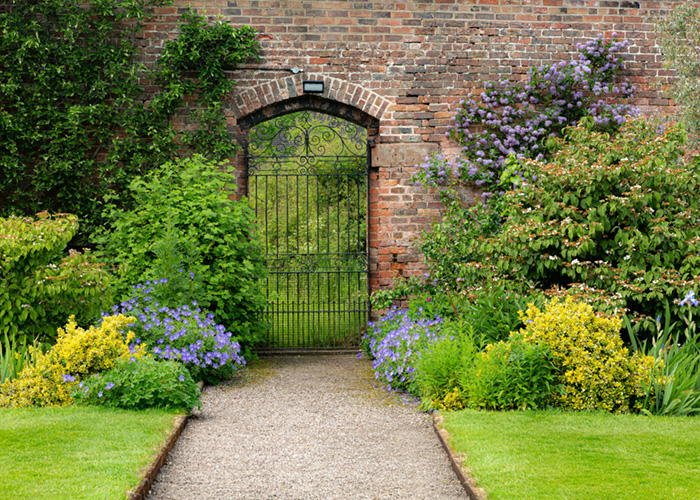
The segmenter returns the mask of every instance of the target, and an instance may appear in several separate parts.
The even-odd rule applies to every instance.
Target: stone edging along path
[[[438,498],[482,500],[481,492],[472,486],[447,442],[446,432],[439,427],[439,416],[432,419],[418,412],[415,404],[400,401],[402,396],[387,391],[374,382],[369,362],[352,356],[290,356],[264,360],[251,370],[252,379],[206,389],[203,399],[205,407],[191,419],[184,435],[180,436],[188,419],[180,417],[172,434],[136,490],[130,493],[129,500],[143,500],[150,492],[153,499],[188,498],[273,499],[329,499],[333,498],[374,499],[396,498],[418,500]],[[442,447],[437,444],[428,427],[433,429]]]

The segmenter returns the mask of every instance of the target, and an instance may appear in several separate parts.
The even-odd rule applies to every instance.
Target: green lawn
[[[173,428],[177,413],[153,410],[140,412],[83,407],[61,408],[0,409],[0,499],[98,500],[125,499],[127,491],[137,486],[141,478],[140,474],[151,462]]]
[[[490,500],[655,500],[697,500],[700,496],[700,418],[645,417],[641,416],[579,413],[533,412],[486,412],[462,411],[444,414],[443,426],[450,433],[453,450],[465,456],[465,466],[470,469],[479,486],[484,488]]]

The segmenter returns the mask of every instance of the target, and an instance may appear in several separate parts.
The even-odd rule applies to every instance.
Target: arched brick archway
[[[359,124],[370,130],[371,125],[377,125],[392,102],[373,91],[352,82],[319,74],[302,74],[264,81],[233,95],[231,105],[232,111],[240,126],[247,127],[256,120],[263,121],[271,117],[301,109],[312,109],[342,117]],[[304,80],[323,81],[325,89],[322,94],[315,95],[303,94],[302,85]],[[373,119],[376,124],[370,124]]]
[[[422,255],[416,243],[421,230],[439,213],[442,206],[425,188],[414,186],[411,180],[414,165],[423,161],[427,155],[439,151],[436,143],[396,142],[395,137],[385,138],[381,132],[393,126],[393,104],[388,100],[355,84],[334,78],[325,78],[320,75],[307,75],[303,78],[323,80],[326,88],[323,94],[302,94],[302,76],[297,75],[257,85],[234,96],[230,107],[236,118],[235,137],[244,150],[237,158],[239,193],[247,193],[246,162],[245,154],[250,129],[258,124],[276,117],[303,110],[320,112],[341,118],[361,126],[367,130],[370,149],[369,172],[368,228],[367,243],[369,251],[369,283],[372,291],[388,286],[395,277],[412,275],[424,272],[425,266]]]

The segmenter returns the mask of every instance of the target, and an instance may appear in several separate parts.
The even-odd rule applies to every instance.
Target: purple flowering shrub
[[[440,327],[444,320],[438,315],[431,318],[423,315],[423,309],[419,308],[413,312],[407,309],[400,309],[393,307],[376,323],[369,322],[371,330],[363,337],[363,348],[373,359],[373,366],[376,378],[389,384],[392,388],[417,393],[417,388],[414,383],[415,375],[415,365],[420,357],[420,351],[440,338]]]
[[[625,82],[617,83],[618,74],[625,66],[621,52],[630,42],[616,40],[614,34],[611,40],[601,36],[577,46],[579,54],[577,59],[531,68],[527,82],[512,83],[505,79],[496,84],[486,83],[486,90],[478,96],[472,96],[461,102],[448,135],[462,146],[461,156],[449,161],[441,154],[428,158],[425,163],[417,167],[416,181],[428,185],[446,185],[454,178],[490,189],[499,184],[501,172],[509,155],[514,155],[517,159],[530,158],[541,160],[548,158],[545,142],[548,137],[560,137],[565,128],[576,124],[584,117],[591,117],[599,130],[612,132],[618,129],[630,114],[635,114],[636,110],[625,101],[634,95],[634,87]]]
[[[144,343],[156,359],[180,361],[189,371],[194,379],[215,383],[231,375],[237,367],[245,365],[245,361],[241,353],[239,343],[225,327],[216,323],[212,314],[203,312],[194,301],[191,306],[168,307],[157,302],[152,296],[155,289],[166,284],[166,279],[143,283],[132,287],[135,293],[133,297],[114,306],[113,310],[136,317],[138,321],[133,327],[137,337],[134,342],[138,344]]]

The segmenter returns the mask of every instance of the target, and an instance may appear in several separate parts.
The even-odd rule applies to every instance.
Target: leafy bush
[[[266,303],[261,281],[266,275],[262,251],[254,227],[254,215],[246,202],[230,199],[233,178],[224,166],[196,157],[165,164],[150,174],[132,181],[130,187],[135,203],[132,210],[125,210],[112,206],[109,215],[113,229],[97,237],[102,256],[115,268],[115,286],[122,298],[127,297],[132,284],[146,279],[157,280],[169,277],[156,275],[162,268],[168,252],[158,254],[159,249],[170,248],[170,256],[176,253],[174,261],[188,265],[185,271],[201,279],[198,302],[208,306],[235,336],[248,345],[260,340],[265,330],[261,315]],[[167,304],[174,308],[182,304]]]
[[[422,308],[410,314],[408,310],[402,310],[394,307],[376,323],[369,323],[372,330],[367,332],[363,338],[363,348],[373,359],[373,364],[376,378],[386,382],[395,389],[416,392],[416,388],[414,384],[415,370],[415,364],[419,358],[421,349],[439,339],[438,335],[442,319],[438,316],[431,318],[422,316]]]
[[[459,382],[466,373],[470,372],[476,356],[482,350],[478,338],[471,327],[467,327],[461,322],[445,322],[441,328],[441,332],[444,337],[428,345],[421,353],[415,364],[415,383],[422,400],[421,408],[425,409],[456,410],[464,408],[466,404],[466,396]]]
[[[13,337],[20,343],[54,340],[56,324],[63,324],[70,315],[75,315],[80,324],[87,325],[99,316],[99,311],[109,300],[107,273],[91,254],[73,252],[67,257],[61,259],[64,249],[76,232],[79,225],[75,216],[66,214],[50,215],[42,211],[36,218],[11,216],[6,219],[0,217],[0,288],[4,291],[0,295],[0,332]]]
[[[536,175],[537,183],[524,182],[504,196],[509,207],[501,233],[477,243],[472,256],[479,254],[482,265],[493,265],[504,276],[518,280],[531,280],[544,289],[570,289],[583,299],[587,294],[598,299],[597,307],[610,313],[622,306],[646,321],[648,330],[653,327],[653,318],[664,311],[664,303],[678,297],[700,277],[700,199],[697,195],[700,185],[700,158],[684,161],[682,146],[686,135],[677,127],[672,127],[661,136],[657,135],[655,127],[642,121],[632,121],[623,127],[620,134],[614,138],[585,126],[570,129],[566,140],[551,140],[557,151],[550,163],[529,161],[523,164],[524,180]],[[674,317],[678,317],[678,305],[671,306]]]
[[[470,407],[493,410],[534,409],[544,408],[559,391],[558,376],[558,369],[549,353],[549,348],[545,345],[526,343],[522,335],[515,334],[506,341],[500,341],[486,346],[486,350],[475,356],[470,370],[462,372],[460,382]]]
[[[172,361],[159,361],[149,358],[136,360],[121,360],[110,370],[94,375],[74,386],[73,396],[77,404],[83,404],[121,408],[129,410],[139,410],[151,408],[177,408],[189,411],[196,406],[201,407],[199,400],[199,391],[189,372],[179,363]]]
[[[523,83],[513,83],[503,79],[498,85],[488,84],[477,100],[473,95],[462,102],[449,135],[463,148],[460,157],[450,161],[442,154],[434,156],[418,168],[416,178],[429,186],[450,183],[453,177],[491,189],[499,184],[502,169],[508,156],[515,155],[519,158],[545,159],[548,155],[542,139],[560,135],[567,126],[575,125],[582,117],[591,117],[599,129],[613,131],[625,121],[625,115],[634,111],[627,103],[611,103],[611,98],[626,100],[633,95],[634,88],[625,82],[616,83],[617,76],[624,66],[624,61],[620,53],[630,42],[616,40],[614,33],[612,39],[597,38],[577,46],[580,52],[576,60],[560,62],[529,69],[529,79]]]
[[[158,301],[151,294],[165,284],[165,280],[134,286],[136,294],[132,298],[113,308],[114,313],[128,314],[136,317],[139,321],[132,326],[136,334],[134,342],[147,348],[156,359],[173,360],[179,361],[187,368],[194,379],[211,383],[215,383],[226,378],[232,374],[237,366],[245,365],[245,360],[240,354],[240,346],[225,329],[222,325],[217,325],[212,314],[205,315],[197,305],[196,301],[192,303],[193,309],[186,305],[173,308],[159,305]]]
[[[628,412],[639,407],[639,400],[644,397],[643,384],[647,384],[655,361],[651,356],[630,355],[623,343],[619,333],[622,322],[621,318],[597,316],[589,304],[575,302],[570,296],[564,301],[554,298],[546,304],[544,312],[532,305],[523,315],[525,327],[520,330],[525,342],[547,347],[554,364],[559,371],[559,379],[563,387],[562,393],[555,398],[555,403],[567,409],[580,410],[602,410],[618,412]]]
[[[480,263],[473,268],[464,264],[481,259],[481,252],[478,243],[484,239],[496,235],[500,230],[502,222],[502,215],[506,209],[501,196],[489,196],[484,201],[473,206],[468,206],[464,204],[454,189],[445,189],[440,191],[440,198],[445,208],[441,218],[432,223],[432,227],[421,235],[420,248],[424,255],[430,271],[425,281],[443,289],[466,292],[477,283],[481,284],[491,279],[498,279],[490,262]]]
[[[134,321],[133,317],[118,315],[103,318],[101,326],[87,329],[80,328],[72,317],[64,329],[58,328],[58,341],[47,354],[35,349],[31,354],[36,357],[33,365],[25,366],[16,378],[5,382],[0,387],[0,407],[51,406],[63,406],[72,403],[71,393],[72,387],[82,379],[99,372],[111,369],[119,360],[138,359],[145,356],[145,349],[130,345],[134,332],[123,333],[125,328]]]
[[[465,323],[471,325],[483,344],[487,344],[507,339],[511,332],[519,329],[522,325],[520,311],[525,310],[528,304],[541,305],[544,301],[544,295],[535,290],[524,293],[521,288],[506,280],[497,280],[485,284],[483,288],[475,290],[469,293],[470,300],[464,301],[460,307],[460,316]]]

